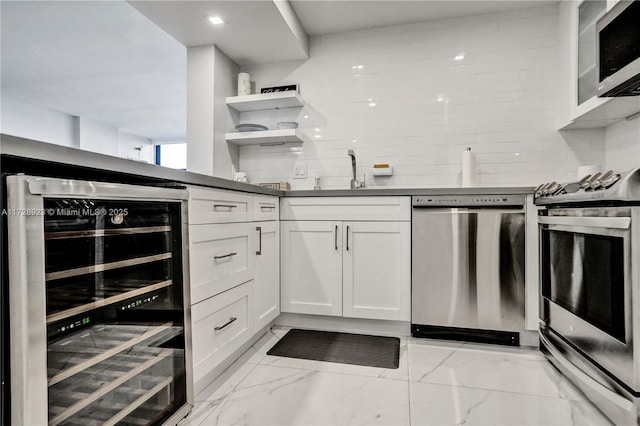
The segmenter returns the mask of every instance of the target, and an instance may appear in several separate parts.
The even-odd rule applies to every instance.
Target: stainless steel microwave
[[[598,97],[640,96],[640,0],[620,1],[597,22],[596,28],[597,32],[596,45],[598,76]]]

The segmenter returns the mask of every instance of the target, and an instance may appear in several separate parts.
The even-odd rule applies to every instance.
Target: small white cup
[[[248,182],[248,180],[245,172],[234,172],[233,176],[233,180],[239,182]]]

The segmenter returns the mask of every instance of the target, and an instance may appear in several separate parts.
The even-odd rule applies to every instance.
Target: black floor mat
[[[368,366],[395,369],[399,368],[399,360],[400,338],[332,332],[292,329],[267,352],[268,355],[296,358]]]

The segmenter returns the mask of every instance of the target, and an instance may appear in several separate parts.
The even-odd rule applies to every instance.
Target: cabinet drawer
[[[250,223],[232,224],[192,225],[189,228],[190,236],[190,274],[192,303],[196,303],[227,290],[249,280],[253,279],[255,259],[255,242],[256,234],[255,227]]]
[[[260,196],[256,195],[253,200],[254,210],[254,216],[253,214],[254,221],[279,220],[279,201],[278,197]]]
[[[195,383],[206,377],[208,373],[243,344],[250,339],[253,333],[253,280],[218,295],[205,300],[192,306],[192,322],[194,378]]]
[[[253,220],[253,195],[238,192],[189,186],[189,224],[195,224],[240,222],[245,222]]]
[[[342,197],[285,197],[281,198],[281,220],[332,220],[355,221],[359,220],[370,221],[411,221],[411,201],[409,196],[364,196]]]

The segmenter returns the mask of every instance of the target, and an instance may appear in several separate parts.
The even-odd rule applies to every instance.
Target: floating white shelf
[[[297,129],[283,129],[281,130],[273,130],[249,132],[240,132],[226,133],[225,137],[228,142],[238,145],[248,145],[271,144],[304,142],[304,135]]]
[[[296,91],[286,91],[284,92],[279,92],[230,97],[227,97],[226,102],[229,107],[239,112],[241,112],[287,108],[302,107],[305,103]]]

